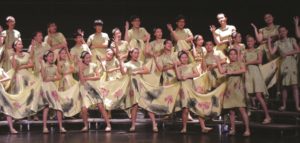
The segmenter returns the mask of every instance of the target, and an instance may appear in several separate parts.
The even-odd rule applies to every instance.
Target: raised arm
[[[177,42],[179,39],[173,28],[171,24],[167,24],[167,27],[170,32],[172,38]]]
[[[259,32],[255,24],[251,23],[251,25],[253,28],[255,35],[256,38],[258,42],[262,42],[263,40],[263,36],[261,32]]]
[[[128,33],[129,27],[129,23],[127,20],[125,23],[125,27],[124,40],[128,42],[130,41]]]
[[[300,32],[299,21],[299,17],[297,16],[294,17],[295,31],[297,38],[300,38]]]
[[[278,47],[277,46],[273,47],[272,46],[271,40],[272,41],[271,37],[269,37],[268,40],[268,48],[270,52],[272,55],[275,54],[278,49]]]

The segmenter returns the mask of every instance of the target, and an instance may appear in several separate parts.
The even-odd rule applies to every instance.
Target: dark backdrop
[[[169,34],[166,28],[166,24],[170,22],[174,24],[174,18],[179,14],[185,15],[187,19],[187,26],[191,29],[194,34],[200,34],[204,35],[205,39],[212,39],[209,29],[209,25],[213,24],[217,25],[216,14],[220,12],[225,13],[228,18],[228,23],[236,26],[239,32],[245,35],[254,33],[249,23],[253,22],[259,27],[264,26],[263,15],[268,12],[274,15],[276,24],[285,25],[290,29],[291,36],[294,36],[294,30],[292,17],[295,15],[300,15],[300,4],[297,4],[297,0],[292,1],[282,0],[254,0],[250,1],[240,0],[191,0],[181,0],[181,2],[174,1],[152,0],[64,0],[1,0],[0,13],[0,24],[5,26],[5,17],[12,14],[16,19],[17,24],[16,27],[22,33],[22,38],[25,42],[25,47],[27,47],[31,38],[32,32],[39,30],[46,32],[47,22],[54,21],[59,25],[59,29],[69,40],[77,27],[82,27],[85,31],[85,38],[93,32],[92,22],[96,18],[101,18],[104,22],[104,31],[111,35],[111,30],[115,27],[120,27],[124,30],[124,23],[133,13],[142,17],[142,26],[152,33],[152,29],[158,26],[164,28],[164,37],[168,38]]]

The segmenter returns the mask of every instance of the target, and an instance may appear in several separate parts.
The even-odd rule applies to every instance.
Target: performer
[[[189,64],[188,53],[184,52],[185,51],[180,51],[178,54],[178,59],[180,60],[180,64],[179,68],[176,61],[174,62],[176,74],[178,79],[183,82],[188,82],[190,86],[193,86],[193,78],[197,77],[200,75],[196,68],[195,68],[194,64]],[[181,131],[181,133],[186,133],[187,127],[188,111],[189,113],[188,105],[188,101],[189,99],[183,89],[181,89],[180,96],[181,100],[182,112],[182,119],[183,127]],[[205,124],[204,119],[200,118],[199,119],[200,125],[202,129],[202,133],[206,133],[213,129],[205,126]]]
[[[40,64],[42,65],[41,70],[42,79],[43,79],[42,85],[42,89],[43,101],[46,106],[43,110],[43,133],[47,134],[49,131],[47,127],[47,119],[49,108],[50,108],[56,111],[57,118],[59,126],[59,129],[60,133],[65,133],[66,131],[62,124],[62,107],[60,103],[60,98],[58,94],[58,87],[56,86],[56,82],[57,82],[61,79],[61,75],[59,73],[55,64],[54,57],[54,52],[53,52],[49,50],[44,53],[43,57],[44,63],[40,60]]]
[[[265,113],[265,118],[262,123],[263,124],[268,124],[271,122],[271,118],[268,112],[268,108],[264,100],[263,95],[264,94],[268,94],[267,92],[267,88],[265,83],[261,72],[258,65],[262,64],[262,54],[261,49],[255,48],[255,44],[256,42],[254,38],[254,37],[248,35],[246,39],[247,41],[247,49],[244,54],[245,65],[247,66],[247,70],[245,74],[246,88],[248,94],[251,95],[255,94],[256,97],[260,103]]]
[[[227,76],[227,88],[224,97],[223,105],[223,109],[228,109],[230,113],[230,120],[231,128],[229,134],[230,135],[235,135],[235,109],[238,108],[242,116],[244,123],[245,127],[245,131],[243,135],[244,136],[250,136],[249,120],[245,107],[246,107],[245,98],[245,93],[246,93],[244,88],[243,75],[246,71],[246,67],[245,67],[244,63],[238,61],[237,53],[238,53],[236,49],[230,49],[229,51],[229,55],[230,63],[225,66],[225,69],[221,64],[220,58],[216,57],[217,64],[220,72],[220,73],[228,75]]]
[[[237,49],[238,53],[238,57],[239,61],[242,61],[243,59],[244,54],[245,50],[245,46],[242,42],[242,35],[240,33],[236,32],[236,33],[232,35],[232,42],[231,42],[229,47],[228,47],[229,49],[233,48]]]
[[[9,29],[2,31],[1,35],[4,37],[4,47],[3,54],[1,60],[1,64],[4,70],[7,71],[11,69],[12,67],[11,62],[12,62],[10,58],[14,53],[13,49],[12,47],[14,42],[18,40],[21,40],[21,35],[19,31],[13,28],[15,28],[16,21],[14,17],[12,16],[8,16],[6,19],[6,23]]]
[[[7,115],[6,117],[7,119],[8,124],[10,131],[11,134],[16,134],[19,132],[17,131],[16,130],[13,126],[13,124],[12,117]],[[10,79],[7,73],[1,68],[0,69],[0,83],[2,87],[2,83]]]
[[[200,74],[204,72],[204,67],[202,67],[206,64],[204,64],[205,60],[205,55],[206,57],[207,52],[204,46],[203,47],[204,43],[204,39],[202,35],[195,35],[194,38],[193,43],[193,47],[192,51],[194,59],[198,66],[197,69]]]
[[[236,27],[233,25],[228,25],[227,22],[227,18],[224,13],[219,13],[217,16],[218,21],[220,25],[220,28],[216,29],[217,28],[213,25],[210,26],[210,29],[214,38],[214,42],[217,44],[216,49],[225,52],[227,49],[231,40],[231,36],[236,33]]]
[[[78,61],[79,68],[80,88],[80,93],[82,100],[82,117],[84,124],[84,126],[81,131],[84,132],[88,131],[88,108],[93,105],[97,105],[97,106],[103,117],[106,123],[106,126],[105,131],[110,133],[111,129],[111,125],[106,111],[103,105],[100,92],[99,89],[100,71],[97,65],[96,64],[91,62],[91,56],[88,51],[83,51],[80,57],[81,57],[81,61]]]
[[[33,39],[31,40],[31,44],[28,49],[28,53],[29,52],[34,65],[34,73],[36,77],[41,78],[40,72],[41,68],[41,66],[39,60],[43,55],[45,52],[51,49],[50,45],[46,42],[43,42],[43,35],[41,31],[38,31],[33,34]]]
[[[295,107],[297,111],[300,111],[299,99],[298,78],[298,73],[296,56],[300,51],[298,44],[296,42],[295,38],[289,37],[288,36],[288,31],[286,27],[282,26],[280,27],[279,28],[279,40],[277,40],[274,44],[274,46],[272,46],[272,39],[270,36],[268,39],[268,47],[272,55],[276,53],[276,51],[279,51],[281,56],[282,60],[280,67],[281,85],[283,86],[282,91],[282,106],[278,109],[283,112],[286,108],[287,92],[287,88],[291,86],[293,90],[293,94],[295,102]]]
[[[176,26],[177,26],[175,30],[173,30],[173,28],[171,24],[167,24],[167,27],[171,34],[171,38],[172,38],[175,43],[176,41],[176,51],[180,51],[183,50],[187,51],[191,49],[191,47],[193,39],[193,35],[190,29],[189,28],[185,28],[186,20],[184,16],[183,15],[179,15],[176,19]]]
[[[122,40],[122,34],[119,28],[114,28],[112,31],[113,36],[114,40],[115,41],[111,43],[111,47],[113,48],[114,52],[116,52],[116,47],[118,47],[119,53],[118,51],[118,55],[122,61],[125,61],[127,59],[128,53],[128,52],[130,49],[128,42],[124,40]],[[129,25],[129,23],[126,23],[125,29],[128,29]]]
[[[255,36],[257,40],[260,44],[259,48],[261,48],[264,52],[266,55],[268,61],[272,61],[270,60],[275,59],[276,56],[270,54],[270,51],[268,51],[267,42],[268,38],[270,37],[272,39],[272,43],[273,43],[277,40],[279,35],[278,30],[278,29],[280,26],[275,24],[274,22],[274,18],[272,14],[270,13],[266,13],[264,16],[264,20],[267,26],[258,30],[256,26],[252,23],[251,24],[254,30]]]
[[[130,83],[131,84],[130,86],[128,100],[130,100],[129,106],[131,106],[131,122],[132,122],[131,126],[129,130],[131,132],[135,132],[135,130],[137,114],[138,107],[139,91],[138,89],[140,88],[135,78],[135,76],[140,75],[147,74],[149,73],[149,69],[144,66],[142,62],[138,60],[139,58],[139,54],[140,50],[138,48],[134,48],[130,50],[128,56],[128,63],[127,61],[124,65],[124,68],[122,64],[121,65],[121,72],[124,74],[128,74],[131,76],[132,80]],[[157,126],[155,119],[154,114],[149,112],[149,115],[152,121],[153,131],[158,131]]]
[[[106,51],[106,49],[108,46],[109,37],[107,33],[102,32],[103,28],[103,21],[99,19],[97,19],[94,21],[94,25],[95,33],[91,35],[90,35],[87,41],[87,44],[90,48],[92,53],[92,62],[99,64],[97,59],[96,57],[98,56],[102,59],[104,59]]]
[[[90,55],[91,53],[91,52],[88,46],[84,40],[83,30],[82,32],[81,29],[78,29],[77,32],[74,33],[73,36],[75,43],[75,45],[71,48],[70,52],[71,56],[74,60],[74,63],[77,63],[78,60],[80,60],[80,56],[83,51],[85,51],[89,52]]]
[[[294,19],[295,31],[297,38],[300,38],[300,32],[299,21],[299,17],[297,16],[295,16]]]
[[[154,40],[150,42],[150,47],[148,51],[147,51],[149,54],[154,56],[157,57],[161,55],[164,48],[164,44],[163,44],[165,40],[164,38],[163,40],[163,32],[161,28],[154,28],[153,33],[153,34],[155,38]]]
[[[57,66],[58,71],[62,76],[61,80],[59,81],[59,85],[58,87],[59,91],[64,91],[68,89],[76,83],[76,82],[72,75],[75,71],[74,62],[72,61],[74,61],[70,54],[66,48],[62,48],[64,49],[60,49],[59,54]]]

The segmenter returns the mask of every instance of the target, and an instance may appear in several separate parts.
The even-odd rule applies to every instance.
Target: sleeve
[[[142,30],[145,36],[146,35],[150,35],[145,28],[142,28]]]
[[[104,35],[103,36],[106,41],[109,41],[110,39],[107,33],[103,33]]]
[[[92,46],[91,45],[93,39],[93,35],[91,35],[88,37],[87,44],[88,46]]]
[[[187,32],[188,36],[192,36],[193,35],[190,29],[188,28],[186,28],[186,34]]]

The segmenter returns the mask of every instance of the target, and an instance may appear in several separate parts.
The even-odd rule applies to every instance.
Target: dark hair
[[[112,30],[112,35],[114,35],[116,31],[120,31],[121,30],[117,27]]]
[[[35,31],[37,32],[32,33],[32,38],[36,37],[38,33],[44,34],[43,33],[42,31]]]
[[[238,54],[238,50],[234,48],[232,48],[228,50],[226,54],[228,57],[231,51],[235,51],[236,54]]]
[[[131,58],[131,54],[136,50],[139,51],[139,49],[137,48],[133,48],[129,50],[128,55],[126,61],[126,62],[130,61],[132,57]]]
[[[175,20],[177,23],[178,21],[184,19],[182,20],[186,20],[186,17],[185,19],[184,15],[181,14],[177,16]]]
[[[73,37],[74,39],[78,37],[78,36],[82,36],[80,37],[84,36],[78,32],[74,32],[76,33],[73,33]]]
[[[200,37],[204,37],[202,35],[198,34],[196,35],[195,35],[193,39],[193,43],[196,44],[196,43],[199,38]]]
[[[178,59],[180,59],[182,55],[187,55],[188,57],[188,53],[184,51],[179,51],[178,54]]]
[[[132,15],[129,19],[130,22],[134,21],[136,19],[140,19],[140,17],[136,15]]]
[[[58,53],[59,54],[61,54],[62,51],[66,51],[67,52],[65,48],[61,48]]]
[[[104,23],[103,22],[101,19],[97,19],[95,20],[94,21],[94,26],[103,26]]]
[[[279,32],[279,29],[284,28],[287,30],[288,30],[286,26],[284,25],[280,25],[278,29]]]
[[[112,48],[108,48],[107,47],[106,52],[110,50],[111,52],[112,50],[113,56],[115,56],[115,52]]]
[[[55,25],[57,24],[54,22],[49,22],[47,26],[49,29],[50,25],[54,24]]]
[[[165,39],[167,40],[164,40],[163,45],[166,45],[168,41],[172,42],[173,41],[169,39]]]
[[[91,54],[89,52],[85,51],[83,51],[80,56],[81,59],[84,59],[87,54]]]
[[[54,55],[54,52],[50,50],[48,50],[43,54],[43,58],[44,62],[47,62],[47,59],[45,58],[47,58],[49,54],[53,53]]]
[[[209,40],[210,41],[206,41],[205,44],[206,46],[207,44],[208,43],[213,43],[211,44],[215,45],[213,41]]]
[[[159,29],[161,30],[163,29],[159,27],[155,27],[154,29],[153,27],[153,33],[157,32],[155,31]]]

